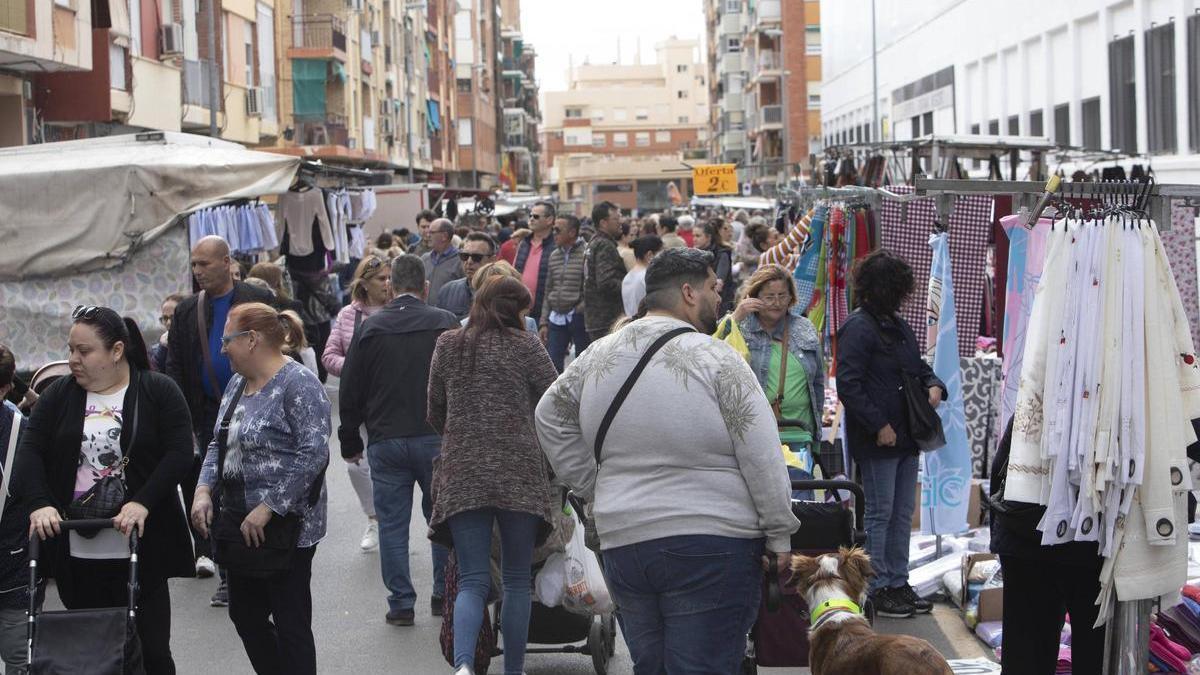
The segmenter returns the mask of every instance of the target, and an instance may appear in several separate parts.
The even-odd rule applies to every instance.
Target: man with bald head
[[[221,349],[226,317],[233,306],[250,302],[271,303],[271,292],[232,279],[233,262],[228,243],[218,236],[208,236],[198,241],[191,253],[191,269],[198,291],[177,304],[168,337],[166,371],[183,391],[189,406],[195,436],[197,440],[195,459],[189,485],[181,485],[188,509],[206,450],[212,438],[222,394],[232,375],[231,363]],[[207,539],[195,535],[198,576],[212,576],[214,570]],[[225,606],[228,596],[221,597],[224,584],[213,598],[213,606]]]

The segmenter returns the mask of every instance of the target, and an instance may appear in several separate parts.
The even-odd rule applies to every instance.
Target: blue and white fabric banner
[[[947,232],[930,235],[929,243],[933,251],[929,289],[928,346],[927,356],[932,352],[934,373],[947,385],[947,397],[938,408],[947,443],[942,449],[922,453],[921,527],[924,534],[947,535],[967,531],[967,515],[972,472],[971,453],[965,419],[949,241]]]

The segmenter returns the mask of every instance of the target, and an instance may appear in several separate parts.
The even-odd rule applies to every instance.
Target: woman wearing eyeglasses
[[[825,369],[819,337],[814,326],[803,314],[797,300],[797,291],[791,274],[780,265],[768,264],[760,267],[748,281],[744,298],[730,316],[718,326],[717,338],[726,339],[735,330],[741,334],[749,353],[748,360],[778,419],[798,422],[797,426],[780,427],[780,439],[796,454],[814,456],[821,440],[825,382]],[[792,473],[796,478],[811,478],[811,474]]]
[[[187,296],[176,293],[167,296],[161,305],[159,321],[163,329],[162,333],[158,341],[149,350],[151,368],[157,372],[165,373],[168,347],[168,337],[176,306]]]
[[[194,576],[194,558],[186,519],[175,486],[186,479],[192,464],[192,430],[188,406],[180,389],[168,376],[150,371],[145,343],[135,322],[106,307],[77,307],[68,340],[70,376],[61,378],[44,391],[22,434],[11,491],[31,505],[30,532],[45,541],[39,566],[44,575],[55,577],[63,604],[72,610],[126,605],[129,550],[126,537],[134,527],[140,534],[138,613],[135,619],[148,674],[175,673],[170,647],[170,601],[167,578]],[[61,522],[70,505],[111,474],[123,478],[126,499],[112,519],[118,529],[61,536]]]
[[[217,555],[225,551],[234,557],[217,560],[228,571],[229,613],[256,673],[303,675],[316,673],[315,645],[312,632],[311,569],[316,546],[326,535],[327,497],[323,478],[329,459],[328,441],[331,431],[331,406],[318,377],[284,353],[303,336],[303,328],[292,312],[281,313],[262,303],[245,303],[231,309],[221,343],[235,373],[225,391],[218,415],[218,434],[207,450],[190,517],[202,536],[213,538]],[[268,551],[290,551],[289,565],[269,566]],[[220,510],[214,513],[213,493],[220,495]],[[279,548],[262,546],[267,542],[278,544]]]
[[[344,366],[345,360],[358,328],[365,319],[382,309],[390,299],[390,266],[383,257],[372,253],[362,260],[357,268],[350,288],[351,304],[343,308],[336,317],[322,358],[325,368],[332,374],[340,377]],[[346,458],[349,477],[364,513],[369,520],[359,546],[364,553],[378,548],[379,538],[369,466],[365,456]]]

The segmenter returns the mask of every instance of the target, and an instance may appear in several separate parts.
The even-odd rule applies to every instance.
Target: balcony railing
[[[347,47],[344,21],[337,16],[325,14],[299,15],[292,17],[294,47],[309,49],[331,49],[345,52]]]
[[[322,119],[296,119],[297,135],[297,142],[301,145],[332,145],[349,146],[349,130],[346,116],[339,114],[328,114]]]
[[[761,109],[762,122],[763,126],[772,125],[781,125],[783,121],[782,105],[764,105]]]
[[[755,3],[754,18],[754,25],[759,26],[766,24],[772,24],[781,22],[782,18],[781,5],[781,0],[759,0]]]
[[[723,76],[732,73],[742,72],[742,52],[728,52],[719,56],[718,65],[718,75]]]
[[[782,60],[777,52],[771,51],[761,51],[757,57],[757,67],[759,72],[767,71],[782,70]]]

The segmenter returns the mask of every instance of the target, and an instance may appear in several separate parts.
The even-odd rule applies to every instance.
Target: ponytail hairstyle
[[[143,370],[150,370],[149,357],[145,341],[135,320],[129,317],[122,317],[113,309],[106,307],[81,305],[76,307],[72,314],[73,324],[83,324],[92,328],[108,350],[112,350],[119,341],[124,347],[123,358],[133,367]]]
[[[240,330],[252,330],[259,334],[263,342],[282,353],[301,350],[307,345],[303,330],[303,325],[298,315],[293,311],[280,312],[263,303],[245,303],[233,307],[230,311],[228,320],[232,326]]]

